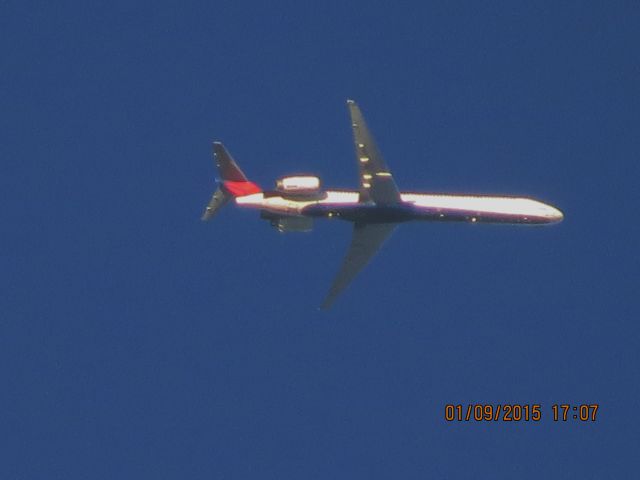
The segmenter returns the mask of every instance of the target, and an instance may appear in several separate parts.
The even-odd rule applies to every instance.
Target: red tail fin
[[[262,191],[259,186],[252,182],[248,181],[241,182],[227,181],[223,181],[223,185],[226,191],[227,191],[234,197],[254,194]]]
[[[248,195],[262,192],[260,187],[247,179],[245,175],[225,148],[221,142],[214,142],[213,147],[214,155],[224,189],[231,195],[235,197]]]

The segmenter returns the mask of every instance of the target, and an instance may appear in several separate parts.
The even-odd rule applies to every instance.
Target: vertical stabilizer
[[[214,159],[220,175],[220,178],[224,181],[245,182],[249,180],[238,166],[232,157],[221,142],[213,142],[213,151]]]
[[[233,158],[226,149],[221,142],[213,142],[213,148],[214,156],[221,180],[223,189],[229,194],[234,197],[248,195],[261,192],[260,187],[248,180],[246,176],[236,163]]]
[[[207,221],[214,217],[232,198],[261,192],[260,187],[254,183],[248,180],[246,176],[238,166],[232,157],[221,142],[213,142],[213,153],[215,162],[221,181],[219,188],[215,191],[213,195],[201,217],[202,221]]]

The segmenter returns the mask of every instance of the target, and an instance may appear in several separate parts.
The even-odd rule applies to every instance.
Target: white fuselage
[[[359,192],[348,191],[328,190],[321,198],[309,199],[283,196],[275,192],[262,192],[234,198],[238,206],[262,210],[275,215],[292,215],[318,217],[334,217],[355,220],[366,214],[368,221],[375,220],[377,215],[381,214],[381,221],[423,220],[531,224],[542,224],[560,222],[563,218],[562,212],[552,206],[530,198],[480,195],[437,194],[421,193],[401,193],[401,205],[383,207],[359,202]]]

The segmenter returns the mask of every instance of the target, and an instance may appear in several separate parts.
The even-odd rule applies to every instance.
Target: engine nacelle
[[[312,198],[322,196],[321,183],[320,178],[316,176],[306,175],[298,175],[279,178],[276,182],[276,190],[284,196],[291,197],[310,197]]]

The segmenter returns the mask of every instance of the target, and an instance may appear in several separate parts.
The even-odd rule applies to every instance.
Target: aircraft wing
[[[395,223],[355,223],[353,233],[351,244],[347,254],[330,290],[322,304],[320,309],[326,309],[330,307],[339,295],[351,282],[362,269],[366,266],[397,226]]]
[[[378,149],[374,139],[369,130],[360,109],[353,100],[347,100],[353,131],[356,155],[358,162],[359,172],[360,194],[359,198],[360,202],[374,202],[381,205],[395,204],[401,202],[400,194],[391,173]]]
[[[201,217],[201,221],[207,221],[214,217],[225,204],[230,200],[231,196],[224,193],[222,189],[218,188],[214,193],[206,208]]]

